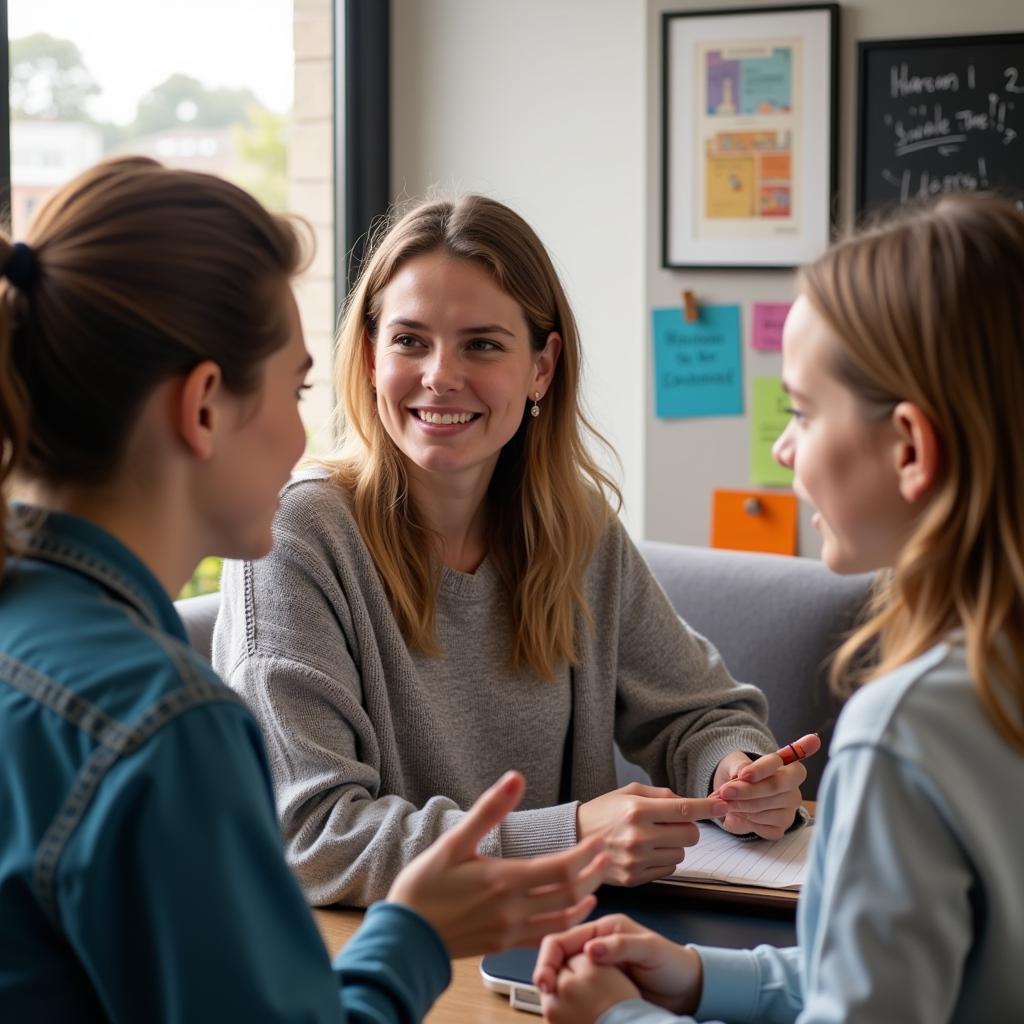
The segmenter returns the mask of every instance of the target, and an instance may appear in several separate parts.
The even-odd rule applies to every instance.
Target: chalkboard
[[[857,214],[959,190],[997,190],[1018,199],[1024,195],[1024,34],[992,35],[860,42],[859,47],[859,95],[857,193]]]

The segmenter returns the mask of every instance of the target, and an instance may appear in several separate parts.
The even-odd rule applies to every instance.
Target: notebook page
[[[669,880],[714,882],[782,889],[799,889],[804,880],[807,855],[813,832],[812,824],[787,834],[778,841],[757,840],[743,841],[712,824],[699,823],[700,839],[697,845],[687,849],[684,861],[679,864]]]

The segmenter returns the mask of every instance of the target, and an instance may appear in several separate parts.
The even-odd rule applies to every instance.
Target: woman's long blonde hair
[[[523,309],[535,351],[542,350],[551,331],[561,335],[562,351],[539,418],[524,415],[519,430],[501,452],[487,496],[488,554],[509,594],[513,626],[511,668],[529,667],[540,678],[551,679],[558,664],[575,662],[577,615],[590,622],[582,587],[584,571],[620,497],[617,487],[587,452],[586,435],[606,444],[585,417],[580,404],[581,353],[576,323],[560,282],[542,243],[527,223],[504,204],[472,194],[455,201],[428,201],[410,210],[379,237],[349,297],[339,335],[337,387],[344,419],[339,450],[324,462],[335,482],[351,491],[356,521],[381,577],[402,632],[411,647],[436,654],[435,619],[439,572],[437,539],[428,532],[409,494],[403,457],[379,420],[367,362],[368,347],[375,342],[382,291],[406,261],[434,251],[480,264]]]
[[[833,370],[861,399],[867,413],[903,401],[915,402],[928,417],[940,439],[941,465],[934,492],[891,572],[880,578],[865,621],[840,648],[832,667],[834,682],[875,678],[923,653],[956,626],[964,627],[968,667],[988,715],[1009,741],[1024,749],[1024,428],[1024,212],[1008,202],[988,196],[955,195],[905,213],[838,244],[801,273],[802,290],[838,338]]]

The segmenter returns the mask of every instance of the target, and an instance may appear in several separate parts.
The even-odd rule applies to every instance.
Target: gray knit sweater
[[[228,563],[224,569],[222,606],[214,637],[214,663],[222,675],[246,700],[261,724],[271,763],[287,855],[311,903],[365,905],[384,896],[398,871],[460,817],[466,807],[507,768],[519,768],[529,782],[524,803],[484,842],[483,852],[513,857],[566,848],[576,842],[576,805],[617,787],[612,740],[654,780],[684,795],[706,795],[717,762],[731,750],[765,752],[774,748],[761,691],[733,682],[713,646],[682,623],[618,521],[610,525],[586,573],[584,591],[596,628],[581,626],[580,661],[550,683],[507,669],[512,626],[505,591],[487,559],[473,575],[443,569],[437,610],[438,658],[410,651],[397,625],[373,562],[354,522],[347,493],[321,477],[305,474],[286,487],[275,523],[273,552],[262,561]]]

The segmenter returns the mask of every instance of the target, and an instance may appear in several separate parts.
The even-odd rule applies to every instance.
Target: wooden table
[[[663,912],[677,901],[681,911],[684,905],[709,907],[716,918],[733,911],[744,912],[750,904],[756,907],[758,917],[784,918],[791,924],[795,915],[796,897],[794,893],[767,894],[764,890],[696,883],[670,886],[647,886],[637,890],[614,890],[605,897],[604,910],[628,912],[643,922],[642,911],[645,904],[653,900]],[[532,1015],[511,1008],[507,995],[493,992],[485,987],[480,976],[480,957],[455,960],[452,969],[452,981],[425,1020],[436,1024],[514,1024],[530,1024]],[[314,916],[332,958],[354,933],[363,919],[363,910],[322,908],[314,910]],[[617,893],[631,893],[626,907],[607,906]],[[710,939],[710,944],[729,944],[726,939]],[[779,941],[765,936],[763,941]],[[783,943],[793,942],[790,935]],[[648,920],[649,927],[659,927]]]
[[[483,984],[480,974],[480,957],[455,960],[452,965],[452,981],[425,1019],[432,1024],[529,1024],[532,1020],[540,1021],[538,1016],[512,1009],[507,996],[490,991]],[[314,908],[314,916],[332,959],[354,933],[363,919],[364,911],[338,908]],[[681,898],[686,889],[719,891],[738,895],[742,890],[737,887],[693,884],[685,887],[672,887],[675,891],[675,898]],[[781,904],[795,904],[795,894],[778,893],[775,898]],[[805,800],[805,805],[813,815],[815,804]],[[751,890],[764,901],[765,890]],[[666,892],[666,899],[674,898]]]
[[[539,1017],[512,1009],[506,996],[492,992],[484,987],[479,973],[480,957],[454,960],[452,983],[425,1019],[433,1024],[529,1024],[531,1020],[540,1021]],[[315,919],[332,958],[354,933],[363,919],[363,910],[322,908],[314,910]]]

